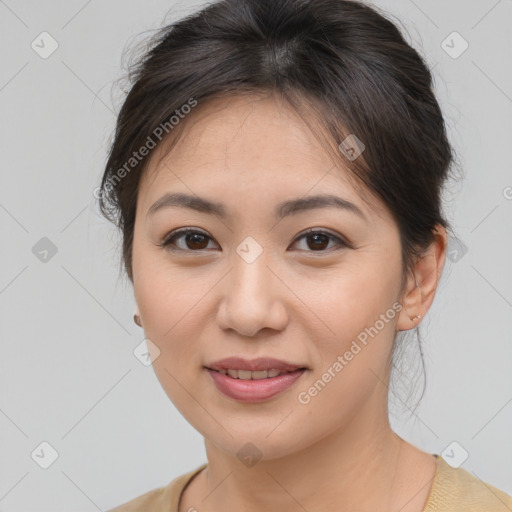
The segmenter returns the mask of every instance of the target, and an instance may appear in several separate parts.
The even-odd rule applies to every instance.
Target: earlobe
[[[399,316],[397,324],[397,331],[405,331],[414,328],[419,324],[419,320],[424,316],[425,306],[424,307],[425,296],[420,285],[416,279],[414,274],[412,278],[414,285],[409,285],[411,279],[408,280],[408,285],[402,303],[403,308]]]
[[[403,309],[399,317],[397,324],[397,330],[401,331],[411,329],[417,326],[421,318],[425,316],[433,301],[439,280],[445,261],[446,256],[447,236],[445,228],[440,226],[435,229],[434,240],[422,257],[417,261],[413,273],[409,276],[402,303]]]
[[[138,309],[138,307],[133,317],[134,323],[140,327],[142,327],[142,321],[141,323],[140,313]]]

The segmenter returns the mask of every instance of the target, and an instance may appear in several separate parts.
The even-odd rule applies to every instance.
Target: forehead
[[[368,211],[368,201],[378,208],[378,201],[362,188],[342,165],[342,158],[335,162],[313,133],[315,127],[308,126],[302,117],[284,101],[274,96],[241,95],[227,98],[217,98],[201,104],[184,120],[177,139],[170,139],[159,145],[151,154],[139,186],[139,199],[147,203],[156,200],[165,190],[172,189],[198,195],[207,190],[209,196],[225,195],[230,191],[250,192],[261,196],[262,200],[287,194],[302,196],[320,192],[340,192],[349,200],[359,198],[360,209]]]

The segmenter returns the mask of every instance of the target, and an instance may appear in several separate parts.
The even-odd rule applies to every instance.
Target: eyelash
[[[176,252],[200,252],[208,249],[193,250],[191,249],[183,249],[172,247],[173,242],[182,237],[189,234],[199,234],[213,240],[206,232],[192,228],[182,228],[172,232],[164,238],[163,242],[158,245],[171,251]],[[297,236],[293,243],[295,243],[301,239],[316,234],[325,235],[330,239],[336,241],[340,247],[334,251],[338,251],[342,248],[352,248],[351,244],[343,239],[329,232],[313,228],[311,228]],[[317,253],[321,253],[332,252],[332,248],[331,250],[320,250],[316,251],[310,250],[306,250],[306,252]]]

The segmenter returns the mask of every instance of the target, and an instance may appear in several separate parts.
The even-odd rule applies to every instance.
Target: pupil
[[[308,237],[316,240],[315,244],[313,248],[317,248],[316,249],[320,248],[324,248],[326,245],[325,243],[322,243],[322,241],[325,242],[327,239],[327,244],[328,246],[328,238],[326,235],[320,234],[316,234],[314,235],[310,235],[310,237]],[[320,242],[320,246],[319,246],[317,242]],[[320,241],[319,239],[320,237]]]
[[[187,235],[187,243],[189,246],[189,248],[202,249],[204,244],[205,238],[207,238],[203,235],[199,234],[195,233],[197,234],[191,234]],[[202,240],[203,244],[200,244]]]

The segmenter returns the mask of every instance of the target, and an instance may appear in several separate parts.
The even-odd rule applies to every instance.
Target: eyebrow
[[[286,201],[278,204],[275,210],[275,216],[279,219],[307,211],[323,208],[332,207],[344,210],[353,213],[365,220],[368,220],[359,207],[352,203],[335,195],[327,194],[320,194]],[[211,201],[201,197],[180,193],[167,193],[155,202],[148,210],[147,217],[153,215],[158,211],[165,208],[174,207],[178,207],[187,208],[199,212],[218,216],[224,219],[229,217],[224,205],[220,203]]]

